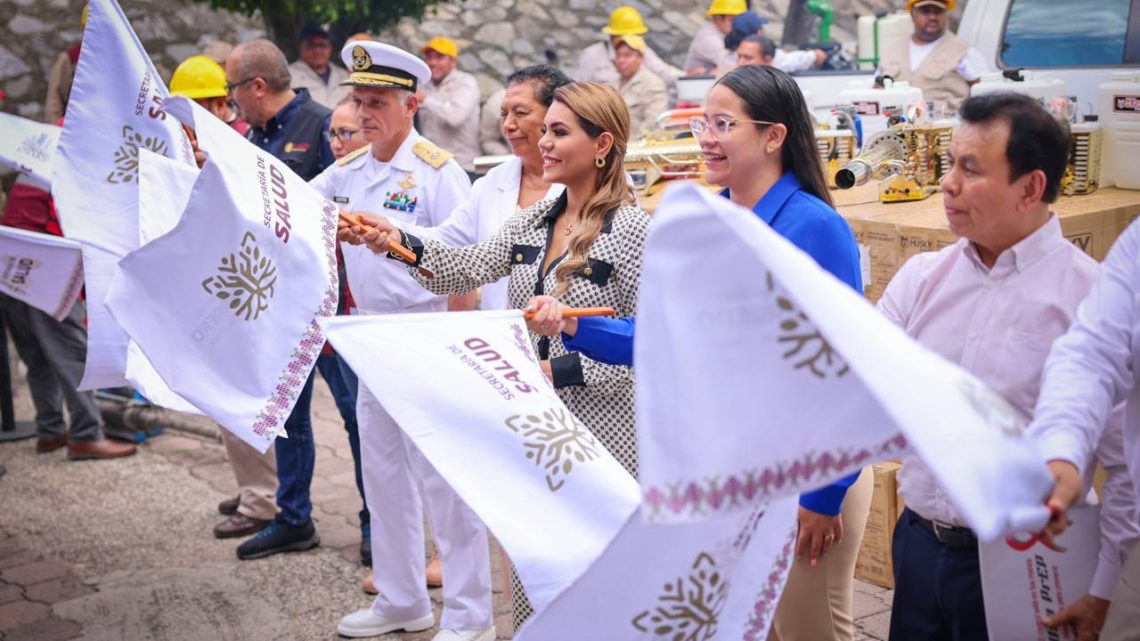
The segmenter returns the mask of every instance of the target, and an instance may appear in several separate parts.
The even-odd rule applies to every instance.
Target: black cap
[[[328,40],[329,34],[322,26],[315,24],[306,24],[300,32],[299,41],[304,42],[313,37],[322,37]]]

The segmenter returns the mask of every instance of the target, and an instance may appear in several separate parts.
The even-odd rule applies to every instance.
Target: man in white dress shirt
[[[300,57],[289,65],[293,88],[307,88],[313,100],[331,110],[349,93],[349,87],[342,85],[349,78],[346,70],[331,62],[332,46],[328,33],[320,26],[309,24],[302,29],[299,47]]]
[[[769,20],[751,11],[746,11],[733,18],[731,32],[724,38],[727,52],[718,71],[718,75],[722,75],[735,67],[751,64],[762,64],[774,67],[787,73],[801,72],[820,67],[827,59],[826,53],[819,49],[811,49],[792,51],[785,51],[776,46],[774,42],[765,36],[764,27]]]
[[[370,607],[347,615],[341,619],[336,632],[347,637],[369,637],[396,631],[423,631],[435,625],[426,585],[423,560],[425,546],[421,503],[426,506],[445,575],[441,629],[432,641],[495,641],[487,530],[404,434],[376,397],[377,392],[361,385],[358,392],[357,409],[365,497],[372,517],[372,550],[378,594]],[[450,154],[418,135],[412,123],[419,104],[414,92],[431,78],[425,62],[398,48],[376,42],[359,42],[346,45],[341,56],[352,71],[348,79],[364,139],[371,144],[343,157],[309,184],[346,211],[379,212],[406,225],[439,226],[470,194],[470,182]],[[359,313],[374,314],[444,311],[447,298],[428,293],[398,264],[363,248],[343,245],[343,252],[349,286]]]
[[[909,260],[892,280],[879,303],[880,310],[912,338],[979,377],[1028,420],[1036,402],[1049,345],[1068,328],[1096,276],[1097,264],[1065,239],[1050,205],[1057,199],[1066,163],[1070,136],[1066,128],[1029,97],[1013,94],[998,94],[970,99],[961,108],[962,127],[955,133],[950,148],[952,168],[942,182],[949,228],[963,238],[939,252],[919,254]],[[987,637],[976,538],[925,466],[908,456],[899,472],[900,492],[907,506],[896,527],[893,543],[895,589],[889,638],[895,641],[933,639],[984,641]],[[1128,520],[1136,498],[1126,475],[1120,437],[1093,444],[1099,459],[1110,474],[1102,516],[1102,547],[1091,596],[1103,598],[1116,581],[1122,557],[1140,534],[1134,519]]]
[[[1059,513],[1044,535],[1058,534],[1069,522],[1064,512],[1085,492],[1087,477],[1096,466],[1091,457],[1111,425],[1109,418],[1117,404],[1126,402],[1123,442],[1134,494],[1140,486],[1140,385],[1136,380],[1140,354],[1140,226],[1135,221],[1115,242],[1088,297],[1081,303],[1071,330],[1055,342],[1046,365],[1040,398],[1028,434],[1037,440],[1057,483],[1049,505]],[[1102,594],[1094,602],[1084,599],[1046,622],[1057,624],[1075,624],[1080,631],[1082,624],[1090,627],[1088,638],[1095,638],[1096,624],[1103,622],[1100,641],[1135,640],[1140,629],[1140,547],[1134,546],[1128,555],[1113,594]],[[1140,513],[1129,514],[1132,523],[1140,522]]]

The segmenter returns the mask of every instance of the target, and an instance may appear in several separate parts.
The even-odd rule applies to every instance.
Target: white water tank
[[[886,129],[888,125],[887,112],[898,111],[904,114],[908,106],[915,103],[924,104],[922,90],[905,82],[888,82],[888,87],[881,89],[869,87],[864,83],[855,81],[837,95],[838,104],[853,104],[862,121],[862,127],[864,140],[873,135]]]
[[[857,21],[857,50],[859,58],[865,60],[877,57],[881,57],[885,47],[891,42],[904,39],[913,33],[913,22],[909,14],[903,10],[879,18],[873,15],[864,15],[859,17]],[[874,69],[875,65],[869,62],[859,64],[861,69]],[[875,47],[876,35],[876,29],[878,38],[878,53]]]
[[[1007,78],[1001,73],[991,73],[983,74],[979,82],[971,87],[970,96],[976,96],[1000,92],[1011,92],[1023,94],[1047,100],[1051,98],[1068,97],[1067,87],[1064,81],[1046,74],[1024,70],[1021,72],[1023,80],[1019,81]]]
[[[1119,72],[1112,74],[1112,80],[1099,86],[1097,108],[1100,121],[1104,128],[1103,151],[1101,166],[1101,185],[1130,189],[1140,189],[1140,141],[1140,72]]]

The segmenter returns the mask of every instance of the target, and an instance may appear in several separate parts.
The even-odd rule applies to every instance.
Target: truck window
[[[1054,0],[1011,0],[1003,41],[1003,50],[1000,58],[1003,68],[1029,67],[1034,68],[1098,66],[1115,66],[1125,62],[1125,48],[1131,10],[1132,0],[1068,0],[1061,2]]]

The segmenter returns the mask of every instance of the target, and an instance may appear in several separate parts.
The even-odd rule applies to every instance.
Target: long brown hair
[[[633,194],[624,169],[624,159],[630,135],[630,115],[625,102],[617,90],[608,85],[594,82],[576,82],[558,88],[554,93],[554,101],[561,103],[574,113],[580,125],[590,138],[595,138],[608,131],[614,138],[613,144],[605,158],[605,165],[597,171],[595,193],[584,203],[576,230],[570,239],[567,258],[558,265],[555,271],[557,285],[552,295],[556,297],[566,292],[570,285],[569,277],[588,266],[588,252],[604,225],[606,215],[617,208],[624,202],[633,202]]]

